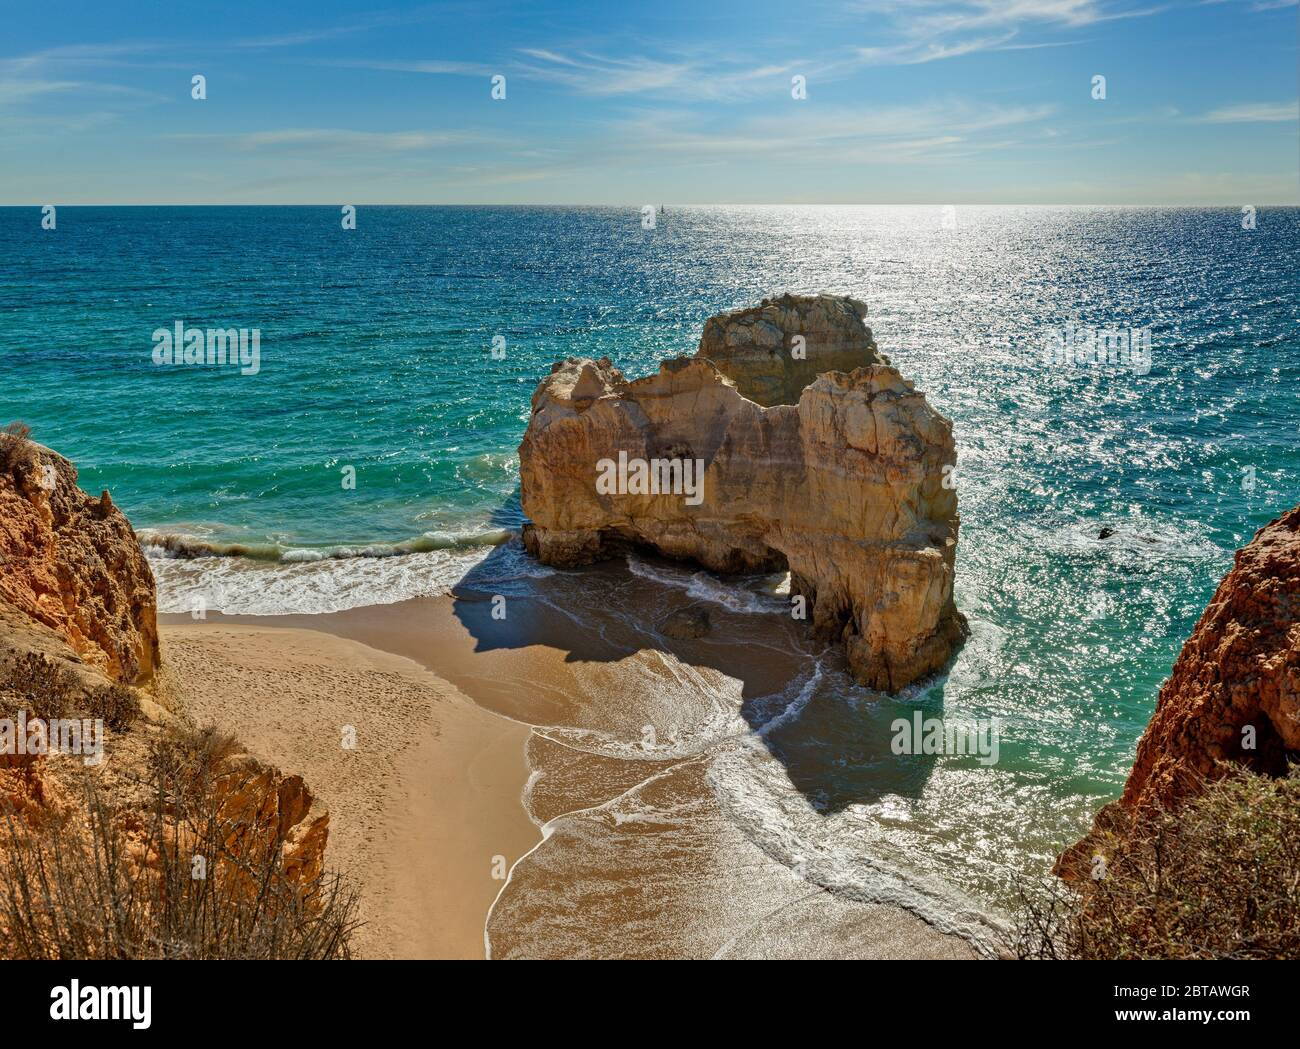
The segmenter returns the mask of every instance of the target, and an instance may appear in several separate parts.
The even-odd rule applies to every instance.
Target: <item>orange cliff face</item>
[[[79,715],[90,694],[122,684],[140,699],[141,715],[157,724],[189,729],[183,698],[174,695],[164,676],[156,614],[156,590],[153,574],[127,518],[113,505],[106,491],[98,500],[77,488],[77,471],[66,458],[24,439],[0,432],[0,717],[14,717],[20,709],[30,711],[59,687],[68,693],[66,715]],[[291,881],[310,881],[322,872],[330,815],[300,777],[288,774],[235,747],[212,780],[212,799],[229,834],[227,847],[240,856],[269,843],[282,844],[281,866]],[[21,812],[33,826],[73,808],[77,792],[60,784],[67,769],[39,754],[0,754],[0,808]],[[105,741],[102,769],[110,783],[145,779],[145,747],[137,737],[139,730],[126,726]],[[139,826],[139,797],[113,797],[122,826]],[[143,847],[139,858],[148,866],[150,851]],[[36,666],[35,679],[21,668]]]
[[[952,598],[958,525],[956,493],[949,479],[957,456],[950,422],[877,354],[860,302],[828,296],[783,296],[760,307],[708,320],[699,356],[663,361],[657,374],[629,382],[607,359],[561,361],[537,388],[520,454],[525,546],[543,562],[560,565],[582,565],[635,545],[719,571],[790,570],[792,591],[818,635],[842,643],[857,680],[871,688],[894,691],[945,667],[966,631]]]
[[[77,488],[77,473],[70,461],[38,445],[8,437],[0,467],[0,597],[32,619],[57,631],[81,659],[115,681],[140,687],[149,684],[160,662],[154,578],[128,521],[105,494],[97,500]]]
[[[1204,782],[1225,776],[1237,765],[1270,776],[1286,775],[1288,761],[1300,757],[1300,506],[1260,530],[1249,544],[1237,552],[1235,561],[1185,645],[1159,695],[1156,710],[1139,743],[1134,765],[1120,799],[1100,809],[1091,834],[1061,855],[1054,869],[1064,877],[1075,877],[1085,869],[1093,853],[1104,849],[1107,835],[1123,833],[1126,825],[1159,808],[1173,809],[1200,790]]]

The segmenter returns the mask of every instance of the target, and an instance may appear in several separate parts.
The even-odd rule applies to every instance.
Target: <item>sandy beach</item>
[[[645,662],[666,663],[669,653],[621,653],[605,631],[580,641],[566,617],[538,600],[494,624],[486,601],[439,598],[308,616],[164,618],[164,652],[186,687],[194,718],[230,727],[256,753],[302,775],[332,810],[328,864],[357,878],[363,898],[362,956],[483,958],[486,919],[492,957],[786,957],[975,958],[966,940],[941,932],[902,907],[844,899],[807,880],[755,844],[713,797],[704,756],[616,760],[591,743],[612,719],[624,718],[634,737],[642,723],[668,718],[684,660],[694,662],[700,690],[734,683],[738,694],[781,688],[784,661],[727,645],[681,642],[660,690],[645,684]],[[346,725],[358,729],[355,750],[339,744]]]
[[[540,836],[519,802],[527,775],[523,757],[527,728],[482,711],[450,684],[408,659],[318,631],[220,623],[167,625],[163,634],[166,657],[185,687],[189,712],[202,724],[213,723],[234,732],[253,753],[301,775],[332,811],[327,865],[348,873],[362,889],[359,953],[368,958],[483,958],[483,920],[503,881],[493,876],[533,846]],[[355,728],[355,748],[342,745],[346,725]]]

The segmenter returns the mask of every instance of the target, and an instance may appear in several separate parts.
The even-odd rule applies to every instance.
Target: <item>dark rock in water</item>
[[[707,611],[702,605],[694,604],[677,610],[665,617],[659,624],[659,631],[667,637],[685,640],[700,638],[711,631],[711,621]]]
[[[1099,539],[1105,540],[1115,534],[1115,530],[1110,527],[1103,527],[1099,533]]]

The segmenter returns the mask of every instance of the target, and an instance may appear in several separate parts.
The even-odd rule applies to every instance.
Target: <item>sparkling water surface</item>
[[[215,591],[231,612],[313,611],[445,591],[519,523],[516,452],[535,385],[563,355],[609,356],[631,378],[668,356],[693,353],[706,317],[786,290],[846,293],[866,301],[878,345],[955,425],[961,522],[956,595],[973,635],[946,678],[900,701],[958,717],[1002,719],[999,764],[942,758],[922,791],[882,796],[870,813],[852,805],[844,819],[872,819],[880,847],[927,855],[919,865],[985,900],[999,896],[1014,868],[1032,869],[1122,783],[1160,683],[1238,547],[1259,527],[1300,500],[1300,209],[1260,208],[1256,230],[1243,230],[1236,209],[958,207],[952,229],[938,207],[668,207],[646,231],[637,208],[360,207],[356,231],[342,231],[338,207],[59,208],[57,231],[41,231],[39,208],[0,208],[0,422],[18,419],[78,466],[86,490],[107,488],[145,537],[169,535],[248,547],[258,564],[236,557],[157,562],[163,607],[183,608],[186,594]],[[815,751],[895,712],[828,671],[801,719],[820,728],[786,739],[784,771],[838,760],[851,780],[871,764]],[[261,329],[261,372],[153,365],[151,333],[180,319],[193,326]],[[1150,330],[1151,368],[1046,366],[1041,348],[1045,332],[1067,326]],[[734,754],[711,767],[719,798],[758,768],[725,774]],[[798,822],[772,834],[829,835],[830,822]],[[342,467],[356,467],[356,490],[340,486]],[[496,335],[507,340],[504,360],[490,355]]]

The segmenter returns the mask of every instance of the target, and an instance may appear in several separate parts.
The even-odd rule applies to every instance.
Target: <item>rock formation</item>
[[[705,636],[711,631],[711,621],[708,611],[699,602],[676,610],[663,618],[657,627],[664,636],[680,640],[694,640]]]
[[[755,310],[713,318],[706,325],[705,347],[733,345],[737,351],[720,366],[710,355],[664,361],[657,374],[630,382],[608,361],[571,358],[558,364],[533,394],[531,418],[520,449],[525,546],[542,561],[562,566],[583,565],[636,545],[721,572],[790,570],[792,596],[801,598],[818,634],[841,641],[857,679],[872,688],[894,691],[943,667],[966,631],[951,597],[958,526],[955,491],[944,483],[956,456],[951,427],[897,371],[879,360],[861,318],[866,309],[848,299],[784,297]],[[798,393],[797,403],[760,405],[749,394],[789,397],[797,372],[755,368],[753,346],[772,342],[771,325],[784,345],[792,323],[803,325],[811,358],[821,340],[849,370],[822,373]],[[742,330],[758,332],[746,341],[730,334]]]
[[[154,801],[145,789],[148,742],[163,728],[187,728],[183,705],[161,672],[154,577],[130,525],[105,492],[97,500],[78,489],[76,469],[64,457],[11,433],[0,432],[0,718],[103,717],[111,734],[104,744],[104,762],[92,769],[124,827],[138,826]],[[235,852],[255,840],[283,845],[282,869],[292,879],[311,879],[321,871],[330,815],[300,779],[263,763],[236,747],[217,771],[211,793]],[[50,761],[43,754],[0,754],[0,809],[19,814],[30,827],[66,816],[79,804],[81,793],[70,781],[85,769],[79,761]],[[133,712],[115,721],[109,712],[124,707]]]
[[[858,300],[832,295],[799,296],[787,294],[764,301],[758,306],[716,315],[706,321],[696,356],[711,359],[721,373],[731,379],[745,397],[765,407],[780,404],[797,404],[803,391],[820,374],[831,371],[849,371],[872,364],[889,364],[889,359],[879,354],[870,330],[864,324],[868,308]]]
[[[1120,799],[1100,809],[1090,835],[1066,851],[1057,862],[1056,871],[1066,877],[1077,876],[1111,835],[1122,834],[1131,823],[1160,808],[1173,809],[1198,792],[1206,782],[1228,774],[1236,764],[1265,775],[1285,776],[1288,760],[1300,758],[1300,506],[1261,529],[1241,551],[1182,650],[1160,694],[1153,716],[1138,745],[1136,759]]]
[[[222,825],[232,828],[225,845],[235,855],[242,855],[251,847],[249,839],[282,843],[281,868],[289,879],[308,884],[322,873],[329,828],[329,811],[313,794],[299,775],[288,775],[246,753],[240,753],[231,758],[216,781],[217,812]]]
[[[77,487],[77,472],[68,460],[41,446],[7,436],[0,453],[9,463],[0,463],[0,595],[27,616],[56,630],[82,659],[116,681],[134,685],[148,685],[160,660],[154,578],[126,517],[113,506],[106,492],[96,500]]]

